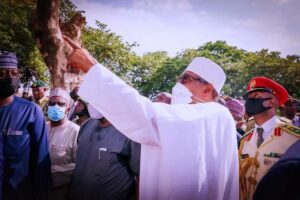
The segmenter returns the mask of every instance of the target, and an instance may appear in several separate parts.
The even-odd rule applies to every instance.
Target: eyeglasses
[[[19,78],[19,74],[20,75],[18,71],[19,70],[13,69],[1,69],[0,72],[0,79],[3,79],[9,76],[12,78]]]
[[[209,83],[204,79],[200,77],[194,77],[188,74],[183,74],[180,78],[179,76],[178,82],[179,80],[181,84],[185,84],[190,80],[196,80],[202,83],[207,84]]]
[[[62,107],[66,106],[66,102],[62,102],[58,101],[59,102],[53,101],[49,101],[48,104],[49,106],[53,106],[57,105],[61,107]]]

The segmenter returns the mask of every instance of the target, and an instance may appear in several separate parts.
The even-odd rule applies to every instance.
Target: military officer
[[[288,94],[285,88],[271,79],[264,77],[255,77],[248,83],[248,92],[244,95],[246,112],[249,116],[253,116],[255,123],[254,128],[251,129],[241,140],[239,151],[240,177],[240,200],[248,200],[252,199],[255,190],[258,183],[261,179],[268,171],[279,159],[291,145],[297,141],[300,137],[300,133],[292,125],[280,120],[276,115],[276,110],[288,100]]]
[[[282,158],[276,163],[272,167],[259,183],[256,190],[254,194],[254,200],[264,200],[268,199],[275,200],[298,200],[300,196],[299,186],[300,184],[300,140],[296,141],[286,152]],[[300,129],[297,130],[300,132]]]
[[[45,93],[47,89],[46,86],[45,82],[41,81],[42,80],[38,80],[34,82],[31,87],[32,87],[32,91],[34,99],[34,102],[42,109],[45,114],[46,111],[46,107],[49,100]]]

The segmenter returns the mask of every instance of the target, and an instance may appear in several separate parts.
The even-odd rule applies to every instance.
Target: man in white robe
[[[227,108],[215,102],[215,98],[225,82],[225,75],[221,67],[208,59],[202,58],[196,58],[188,67],[172,92],[172,104],[154,103],[139,94],[137,90],[129,86],[122,80],[92,58],[86,50],[74,44],[68,37],[64,39],[74,48],[74,52],[69,58],[69,64],[87,73],[78,93],[99,111],[118,129],[129,138],[142,144],[140,174],[140,200],[191,200],[195,199],[212,200],[237,200],[239,187],[238,172],[238,157],[234,122]],[[196,103],[200,101],[206,103]]]

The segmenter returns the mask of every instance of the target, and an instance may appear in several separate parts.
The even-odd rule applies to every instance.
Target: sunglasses
[[[200,77],[194,77],[188,74],[184,74],[180,77],[179,77],[178,81],[182,84],[186,84],[187,82],[192,80],[196,80],[202,83],[207,84],[208,84],[208,82],[202,78]]]
[[[53,106],[57,105],[61,107],[62,107],[66,106],[66,102],[62,102],[58,101],[59,102],[53,101],[49,101],[48,104],[49,106]]]

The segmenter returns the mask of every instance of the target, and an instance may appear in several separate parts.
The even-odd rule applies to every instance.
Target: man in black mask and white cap
[[[43,113],[41,109],[33,103],[14,95],[18,88],[20,75],[17,66],[18,62],[15,54],[7,51],[0,51],[0,138],[0,199],[10,200],[29,199],[47,199],[48,182],[50,173],[50,161],[48,151],[46,126]]]

